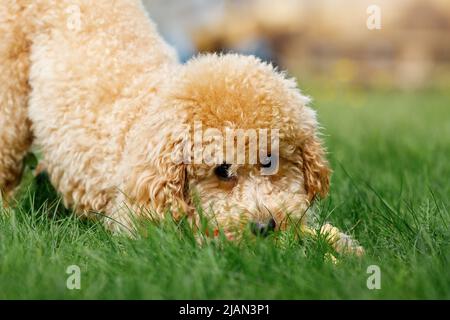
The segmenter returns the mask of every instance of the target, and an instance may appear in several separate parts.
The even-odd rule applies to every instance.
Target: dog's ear
[[[140,156],[138,161],[132,166],[127,178],[124,190],[127,197],[134,203],[134,207],[138,206],[141,210],[144,209],[156,213],[159,217],[163,217],[166,213],[170,212],[175,218],[179,218],[183,213],[188,213],[190,209],[188,198],[186,165],[175,161],[174,153],[181,149],[181,142],[169,138],[163,139],[155,145],[153,145]]]
[[[325,151],[320,140],[316,136],[306,138],[300,148],[302,163],[302,168],[304,179],[305,188],[309,200],[311,201],[318,195],[323,198],[327,195],[329,188],[331,170],[325,157]]]
[[[307,106],[309,102],[308,98],[298,94],[295,99],[296,103],[297,111],[293,113],[297,129],[296,146],[297,144],[297,153],[303,174],[305,188],[309,200],[312,201],[316,196],[325,197],[328,193],[330,181],[331,170],[325,156],[326,152],[322,142],[318,135],[318,124],[315,111]]]

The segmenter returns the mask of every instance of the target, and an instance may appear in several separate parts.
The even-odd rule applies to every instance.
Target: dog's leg
[[[330,224],[326,224],[321,228],[320,233],[326,236],[337,252],[342,253],[347,253],[356,254],[357,256],[361,256],[364,254],[364,250],[362,246],[360,246],[358,242],[346,234],[341,232],[338,228],[335,227]]]
[[[347,254],[354,254],[358,256],[364,255],[364,247],[360,246],[358,242],[350,237],[350,236],[343,233],[337,228],[327,223],[320,228],[319,234],[325,236],[327,240],[333,247],[338,253]],[[319,235],[316,231],[310,228],[305,226],[302,231],[314,237]]]
[[[0,4],[0,32],[1,36],[0,47],[0,195],[6,196],[11,193],[14,188],[20,180],[21,176],[24,157],[27,153],[31,143],[31,139],[30,124],[27,115],[27,103],[29,90],[28,81],[28,71],[29,67],[28,46],[26,39],[19,27],[17,14],[18,10],[17,5],[12,2],[7,1]]]

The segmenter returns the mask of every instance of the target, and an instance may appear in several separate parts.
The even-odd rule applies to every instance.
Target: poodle
[[[61,195],[66,206],[82,217],[98,218],[100,212],[106,227],[114,231],[133,230],[139,220],[188,217],[193,221],[198,220],[197,199],[204,214],[231,238],[249,226],[257,234],[263,235],[272,230],[283,230],[292,225],[301,225],[307,230],[307,218],[315,198],[328,193],[330,173],[315,114],[293,80],[255,57],[232,54],[198,56],[185,64],[179,63],[176,53],[158,34],[140,0],[18,0],[0,2],[0,185],[4,197],[8,197],[20,181],[23,159],[33,143],[42,150],[44,164],[52,183]],[[192,137],[195,122],[224,134],[230,130],[270,130],[269,145],[278,139],[277,145],[258,163],[238,163],[228,156],[215,157],[214,161],[174,161],[194,144],[186,144],[186,135]],[[360,251],[361,247],[329,224],[322,228],[331,233],[337,247]],[[209,148],[217,151],[222,147],[206,136],[197,154]],[[271,167],[271,162],[276,162],[277,168],[275,174],[262,174],[261,168]],[[251,152],[249,139],[245,139],[243,153]]]

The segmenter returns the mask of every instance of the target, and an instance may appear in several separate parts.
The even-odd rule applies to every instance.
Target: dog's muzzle
[[[272,217],[267,223],[255,222],[251,222],[250,224],[250,228],[253,234],[259,236],[265,237],[275,230],[276,226],[276,222]]]

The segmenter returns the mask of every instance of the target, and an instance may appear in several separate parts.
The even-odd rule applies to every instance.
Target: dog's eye
[[[261,167],[266,168],[271,168],[272,162],[271,158],[271,154],[268,154],[266,158],[264,159],[262,159],[261,163]]]
[[[231,165],[227,164],[223,164],[221,165],[216,167],[214,171],[215,174],[219,179],[224,180],[226,181],[231,179],[232,177],[229,172]]]

